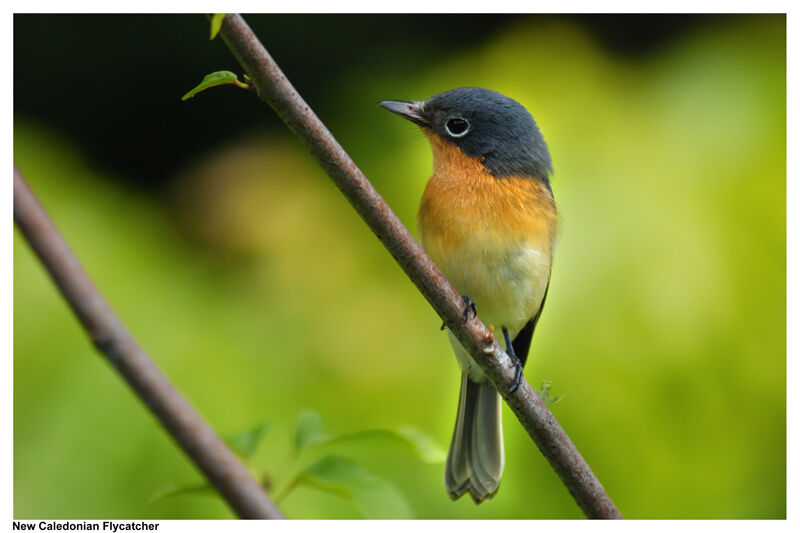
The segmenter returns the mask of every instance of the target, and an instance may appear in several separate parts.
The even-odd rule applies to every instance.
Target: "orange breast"
[[[544,246],[550,251],[556,234],[557,214],[553,197],[545,185],[540,180],[528,177],[509,176],[496,178],[489,173],[478,159],[468,157],[456,147],[435,136],[430,136],[434,157],[434,174],[428,182],[422,200],[418,216],[420,230],[424,242],[434,240],[445,249],[458,246],[467,240],[480,236],[494,240],[499,247],[506,243],[525,241]]]

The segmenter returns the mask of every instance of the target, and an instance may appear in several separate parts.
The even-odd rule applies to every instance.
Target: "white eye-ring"
[[[465,136],[470,130],[470,126],[469,122],[465,119],[461,117],[455,117],[448,120],[445,125],[445,129],[449,135],[455,138],[459,138]]]

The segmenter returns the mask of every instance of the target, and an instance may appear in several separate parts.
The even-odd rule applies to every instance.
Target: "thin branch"
[[[513,362],[496,341],[493,335],[478,318],[465,319],[462,298],[427,255],[345,151],[297,92],[242,17],[236,13],[225,16],[220,34],[229,48],[252,80],[260,98],[270,105],[292,131],[300,137],[337,186],[479,365],[508,404],[563,482],[586,516],[592,518],[623,518],[590,468],[551,413],[525,380],[514,393],[509,393],[509,386],[513,381],[515,373]]]
[[[283,518],[278,509],[248,471],[205,421],[200,417],[136,342],[93,284],[33,193],[15,165],[14,170],[14,218],[17,225],[54,280],[97,348],[117,370],[160,421],[170,434],[241,518]]]

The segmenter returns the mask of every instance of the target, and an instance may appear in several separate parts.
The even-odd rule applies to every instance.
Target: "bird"
[[[548,291],[558,223],[558,214],[550,182],[553,171],[549,149],[533,117],[522,104],[498,92],[480,87],[463,87],[439,93],[423,101],[382,101],[378,105],[416,124],[428,138],[433,154],[433,173],[426,185],[418,212],[418,226],[422,247],[464,299],[466,317],[471,311],[492,328],[502,329],[506,351],[516,363],[517,375],[509,390],[517,389]],[[500,395],[452,333],[448,333],[462,373],[457,417],[445,465],[445,488],[453,501],[468,493],[477,505],[497,493],[504,466],[504,455]]]

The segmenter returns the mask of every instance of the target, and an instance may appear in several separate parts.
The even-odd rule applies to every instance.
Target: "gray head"
[[[552,170],[551,160],[547,146],[533,118],[523,106],[514,100],[497,92],[481,88],[467,87],[452,90],[435,95],[423,102],[404,102],[390,101],[380,102],[381,106],[408,119],[424,129],[432,132],[460,148],[462,152],[471,157],[480,158],[487,169],[496,177],[513,175],[535,177],[547,183]]]

